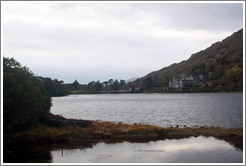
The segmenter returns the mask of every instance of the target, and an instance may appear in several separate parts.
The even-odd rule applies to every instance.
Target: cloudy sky
[[[151,72],[181,61],[187,59],[193,54],[210,46],[215,42],[220,41],[243,27],[243,3],[155,3],[149,2],[139,3],[91,3],[75,2],[71,3],[59,2],[5,2],[1,3],[1,20],[3,31],[3,45],[2,54],[7,57],[13,57],[23,65],[27,66],[37,75],[59,79],[68,82],[72,82],[76,79],[81,83],[87,83],[92,80],[96,81],[98,80],[103,81],[111,79],[128,79],[132,77],[141,77]]]

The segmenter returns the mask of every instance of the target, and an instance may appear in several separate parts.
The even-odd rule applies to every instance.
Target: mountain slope
[[[133,86],[143,87],[144,81],[147,78],[151,78],[155,84],[155,87],[161,87],[165,86],[168,87],[168,82],[173,76],[182,72],[186,75],[208,74],[209,79],[212,83],[211,88],[224,91],[242,91],[243,87],[243,31],[242,29],[234,33],[220,42],[215,43],[206,49],[192,55],[188,60],[173,64],[167,67],[161,69],[157,71],[152,72],[132,83]]]

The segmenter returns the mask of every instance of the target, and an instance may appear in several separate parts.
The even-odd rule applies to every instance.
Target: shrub
[[[4,132],[9,132],[22,131],[34,126],[34,125],[38,123],[40,119],[44,117],[49,115],[49,110],[51,106],[51,97],[47,92],[40,84],[38,80],[30,70],[26,67],[22,67],[21,64],[12,58],[5,58],[4,56],[3,61],[3,126]]]

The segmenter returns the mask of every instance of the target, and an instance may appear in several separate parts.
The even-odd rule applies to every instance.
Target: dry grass
[[[68,140],[71,135],[71,131],[67,130],[69,129],[63,128],[49,127],[45,125],[39,124],[39,125],[26,131],[13,134],[4,134],[4,141],[8,142],[6,143],[11,143],[16,141],[27,142],[51,142],[64,141],[68,141]]]
[[[75,142],[82,142],[86,139],[105,140],[144,140],[174,138],[186,138],[192,136],[212,136],[227,141],[237,147],[241,149],[243,148],[243,129],[226,129],[215,127],[174,127],[161,127],[149,125],[139,124],[133,124],[133,125],[121,123],[105,122],[93,121],[91,125],[86,127],[82,127],[69,125],[64,125],[60,127],[51,127],[43,125],[40,125],[37,127],[24,132],[12,135],[8,135],[4,134],[4,141],[19,140],[23,141],[40,142],[63,142],[65,141],[71,144]]]

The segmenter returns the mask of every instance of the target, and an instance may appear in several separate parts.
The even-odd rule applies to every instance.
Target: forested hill
[[[157,87],[168,87],[168,83],[171,78],[175,75],[180,73],[184,73],[186,75],[207,74],[210,82],[212,82],[211,89],[215,89],[223,91],[243,91],[243,28],[230,36],[219,42],[216,42],[206,49],[194,54],[187,60],[183,61],[179,63],[175,63],[158,71],[150,73],[134,82],[132,82],[132,86],[139,87],[143,87],[146,80],[152,80],[152,86]]]

